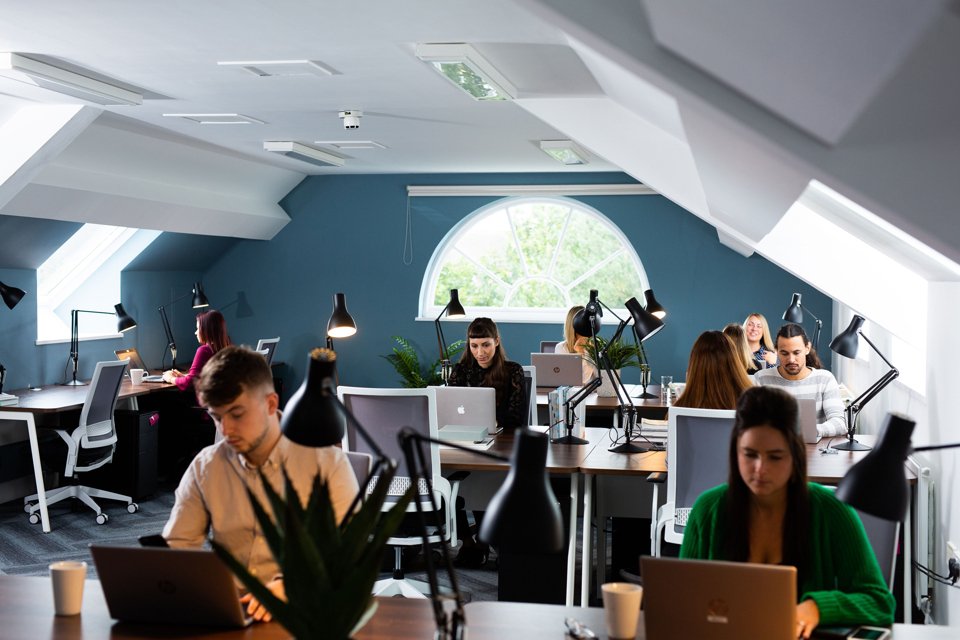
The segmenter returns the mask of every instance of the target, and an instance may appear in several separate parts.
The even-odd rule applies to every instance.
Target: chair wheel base
[[[108,515],[105,513],[101,513],[96,516],[96,520],[97,524],[102,525],[106,523],[109,519]]]
[[[127,509],[128,513],[135,513],[139,511],[139,505],[136,503],[131,503],[127,505]]]
[[[37,513],[33,513],[29,515],[29,520],[30,524],[34,524],[34,525],[39,523],[41,519],[39,514]]]

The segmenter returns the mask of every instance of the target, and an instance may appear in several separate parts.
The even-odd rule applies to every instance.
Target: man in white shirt
[[[175,504],[162,535],[172,547],[202,547],[210,537],[222,545],[253,574],[257,576],[280,598],[284,598],[283,578],[256,519],[247,492],[249,488],[263,505],[269,505],[260,479],[261,473],[276,491],[283,494],[285,469],[304,505],[309,499],[315,477],[319,474],[328,487],[338,521],[342,520],[358,491],[358,484],[344,452],[336,447],[311,448],[294,443],[281,434],[278,406],[279,398],[274,389],[271,371],[262,355],[247,348],[230,346],[220,351],[209,360],[195,382],[198,398],[213,419],[223,439],[203,449],[186,470],[175,495]],[[247,606],[247,613],[257,620],[270,621],[271,615],[249,593],[240,598]]]
[[[809,364],[811,345],[801,325],[790,323],[782,326],[775,337],[780,366],[759,371],[754,376],[755,383],[759,385],[777,386],[786,390],[799,399],[816,399],[818,422],[817,426],[819,437],[829,437],[845,435],[847,431],[843,402],[840,397],[839,385],[833,375],[827,369],[811,368]]]

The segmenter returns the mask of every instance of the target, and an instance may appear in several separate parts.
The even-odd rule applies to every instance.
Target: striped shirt
[[[779,368],[771,368],[759,371],[754,376],[755,384],[763,386],[775,386],[785,390],[798,399],[815,399],[818,419],[817,429],[821,437],[841,436],[847,433],[844,408],[840,395],[839,385],[830,371],[819,369],[809,369],[809,375],[801,380],[787,380],[780,375]]]

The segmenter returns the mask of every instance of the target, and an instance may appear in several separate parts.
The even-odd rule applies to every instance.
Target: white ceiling
[[[956,224],[954,184],[960,156],[960,89],[954,65],[960,57],[960,13],[956,0],[810,0],[806,2],[667,0],[370,0],[338,3],[325,0],[146,2],[56,0],[40,3],[5,3],[0,51],[15,51],[83,67],[144,92],[142,105],[85,109],[42,146],[45,153],[0,186],[0,213],[61,219],[129,217],[132,202],[147,203],[140,227],[268,239],[288,220],[276,202],[306,174],[467,172],[471,173],[624,171],[715,226],[722,242],[748,256],[775,227],[813,179],[842,194],[956,262],[960,262],[960,225]],[[474,102],[413,55],[416,43],[469,42],[518,88],[517,100],[502,103]],[[387,148],[344,152],[344,167],[317,168],[263,151],[264,140],[335,141],[372,140]],[[217,65],[217,61],[310,59],[336,70],[337,75],[260,78]],[[62,101],[63,97],[0,77],[0,122],[10,123],[17,106]],[[571,138],[590,152],[588,166],[563,168],[536,148],[539,139]],[[239,113],[266,122],[239,126],[201,125],[162,113]],[[364,111],[359,130],[345,131],[336,113],[347,108]],[[775,250],[763,254],[779,264]]]

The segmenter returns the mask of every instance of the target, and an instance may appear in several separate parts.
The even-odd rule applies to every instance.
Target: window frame
[[[434,321],[444,308],[433,303],[435,290],[441,273],[440,266],[447,253],[459,240],[466,229],[480,219],[511,207],[532,203],[555,203],[575,209],[595,218],[597,223],[605,226],[619,241],[623,251],[633,264],[642,287],[635,295],[642,301],[643,292],[651,287],[642,261],[633,244],[617,224],[596,208],[576,198],[553,195],[536,195],[532,196],[508,196],[494,200],[476,209],[457,221],[437,244],[425,268],[418,301],[418,321]],[[555,324],[563,319],[562,315],[558,317],[558,308],[535,310],[528,309],[516,310],[500,307],[496,308],[484,308],[478,315],[486,315],[498,322]],[[625,300],[605,300],[601,290],[599,299],[623,319],[629,314],[624,307]],[[588,278],[613,257],[600,261],[573,281],[579,283]],[[568,305],[562,309],[563,314],[570,306],[586,304],[585,300],[570,300]],[[469,322],[474,316],[467,305],[467,317],[454,321]],[[511,221],[511,232],[516,239],[516,230]],[[556,246],[562,246],[562,234]]]

